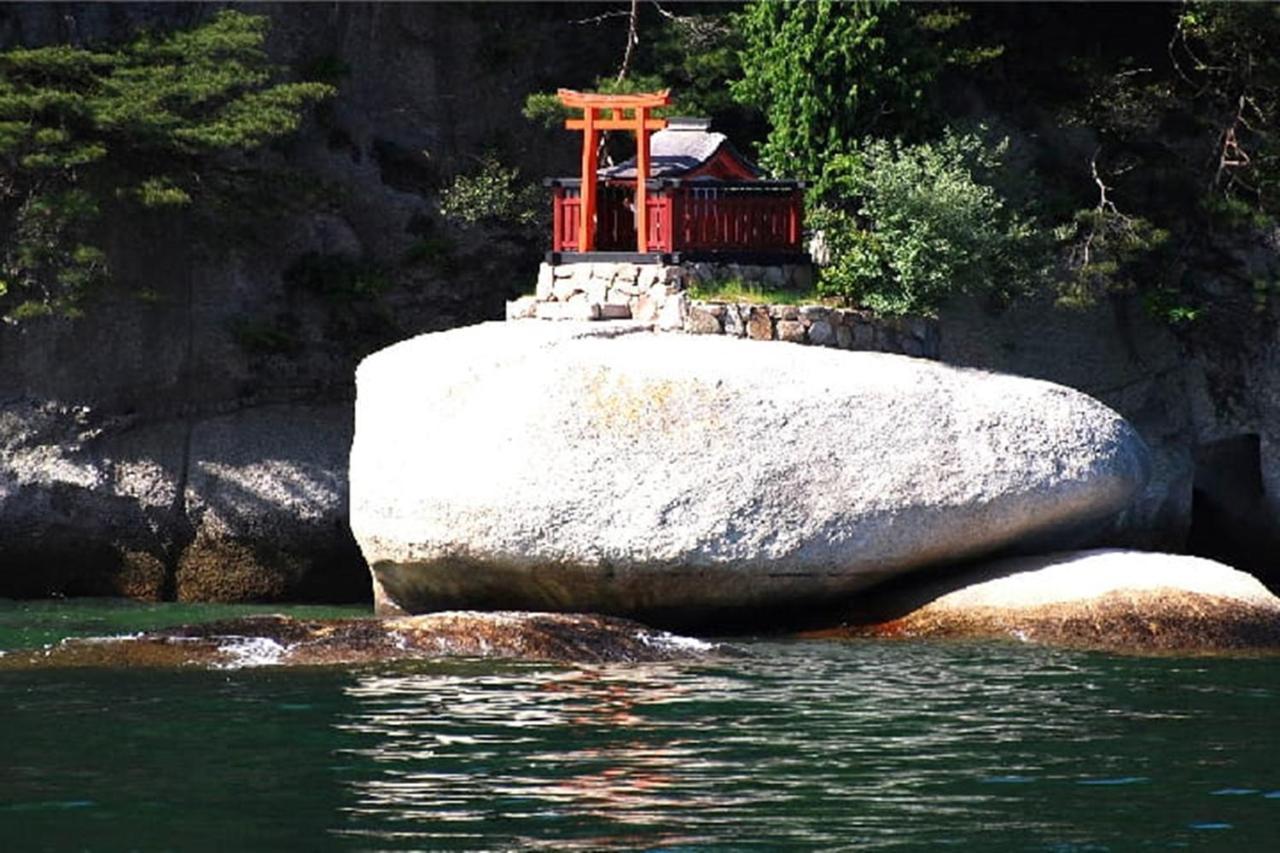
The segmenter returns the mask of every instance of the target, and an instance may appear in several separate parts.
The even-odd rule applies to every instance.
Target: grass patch
[[[798,305],[827,304],[830,300],[824,299],[814,289],[798,290],[779,288],[772,288],[738,279],[731,279],[707,284],[700,284],[689,289],[689,297],[697,301],[745,303],[764,305]]]

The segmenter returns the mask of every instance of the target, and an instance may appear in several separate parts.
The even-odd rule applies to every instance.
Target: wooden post
[[[637,107],[635,111],[636,123],[636,194],[635,198],[636,214],[637,251],[642,254],[648,252],[648,229],[647,184],[650,168],[649,134],[645,127],[647,111],[644,107]]]
[[[552,250],[558,252],[564,250],[564,188],[560,186],[555,186],[552,193],[553,215],[553,233]]]
[[[595,107],[589,106],[584,109],[584,115],[580,211],[579,252],[590,252],[595,250],[596,191],[598,155],[598,132],[595,126]]]

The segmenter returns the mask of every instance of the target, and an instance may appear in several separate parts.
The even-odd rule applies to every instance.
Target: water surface
[[[1280,849],[1280,728],[1276,706],[1280,661],[1274,658],[1129,658],[1005,644],[743,640],[736,643],[745,655],[698,663],[575,667],[474,662],[313,669],[0,671],[0,838],[10,850],[296,849],[300,850],[523,849],[773,850],[778,849],[991,850]],[[0,649],[28,648],[71,635],[102,635],[247,612],[239,608],[70,601],[0,605]],[[351,615],[355,610],[300,609],[304,615]]]

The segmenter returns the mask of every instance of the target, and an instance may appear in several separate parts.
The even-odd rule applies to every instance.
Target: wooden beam
[[[599,130],[635,130],[637,126],[637,120],[612,118],[607,119],[595,118],[592,125]],[[648,130],[654,131],[663,129],[667,127],[667,120],[659,118],[646,118],[644,127]],[[585,119],[567,119],[564,128],[571,130],[583,130],[586,126]]]
[[[557,94],[561,102],[567,106],[577,108],[599,107],[606,108],[658,107],[668,105],[671,101],[669,89],[648,93],[617,94],[587,93],[566,89],[559,89]]]

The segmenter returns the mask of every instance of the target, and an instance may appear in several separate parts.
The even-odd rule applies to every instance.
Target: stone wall
[[[766,305],[689,301],[681,330],[693,334],[722,334],[759,340],[775,340],[852,350],[884,352],[937,359],[940,351],[940,333],[936,322],[920,317],[896,318],[877,317],[870,312],[817,305]]]
[[[540,268],[534,295],[507,302],[507,320],[534,317],[541,319],[632,319],[656,323],[667,329],[679,328],[683,319],[672,298],[684,292],[694,282],[692,269],[682,265],[619,263],[579,263],[552,265],[544,262]]]
[[[735,279],[774,288],[786,286],[800,291],[809,285],[809,265],[746,266],[735,264],[690,263],[675,265],[596,262],[541,266],[535,293],[507,303],[507,319],[586,320],[631,319],[654,324],[660,330],[702,334],[721,334],[758,340],[773,340],[854,350],[885,352],[938,359],[941,336],[936,322],[922,318],[882,318],[869,312],[816,305],[764,305],[748,303],[699,301],[690,298],[688,290],[702,283]]]

